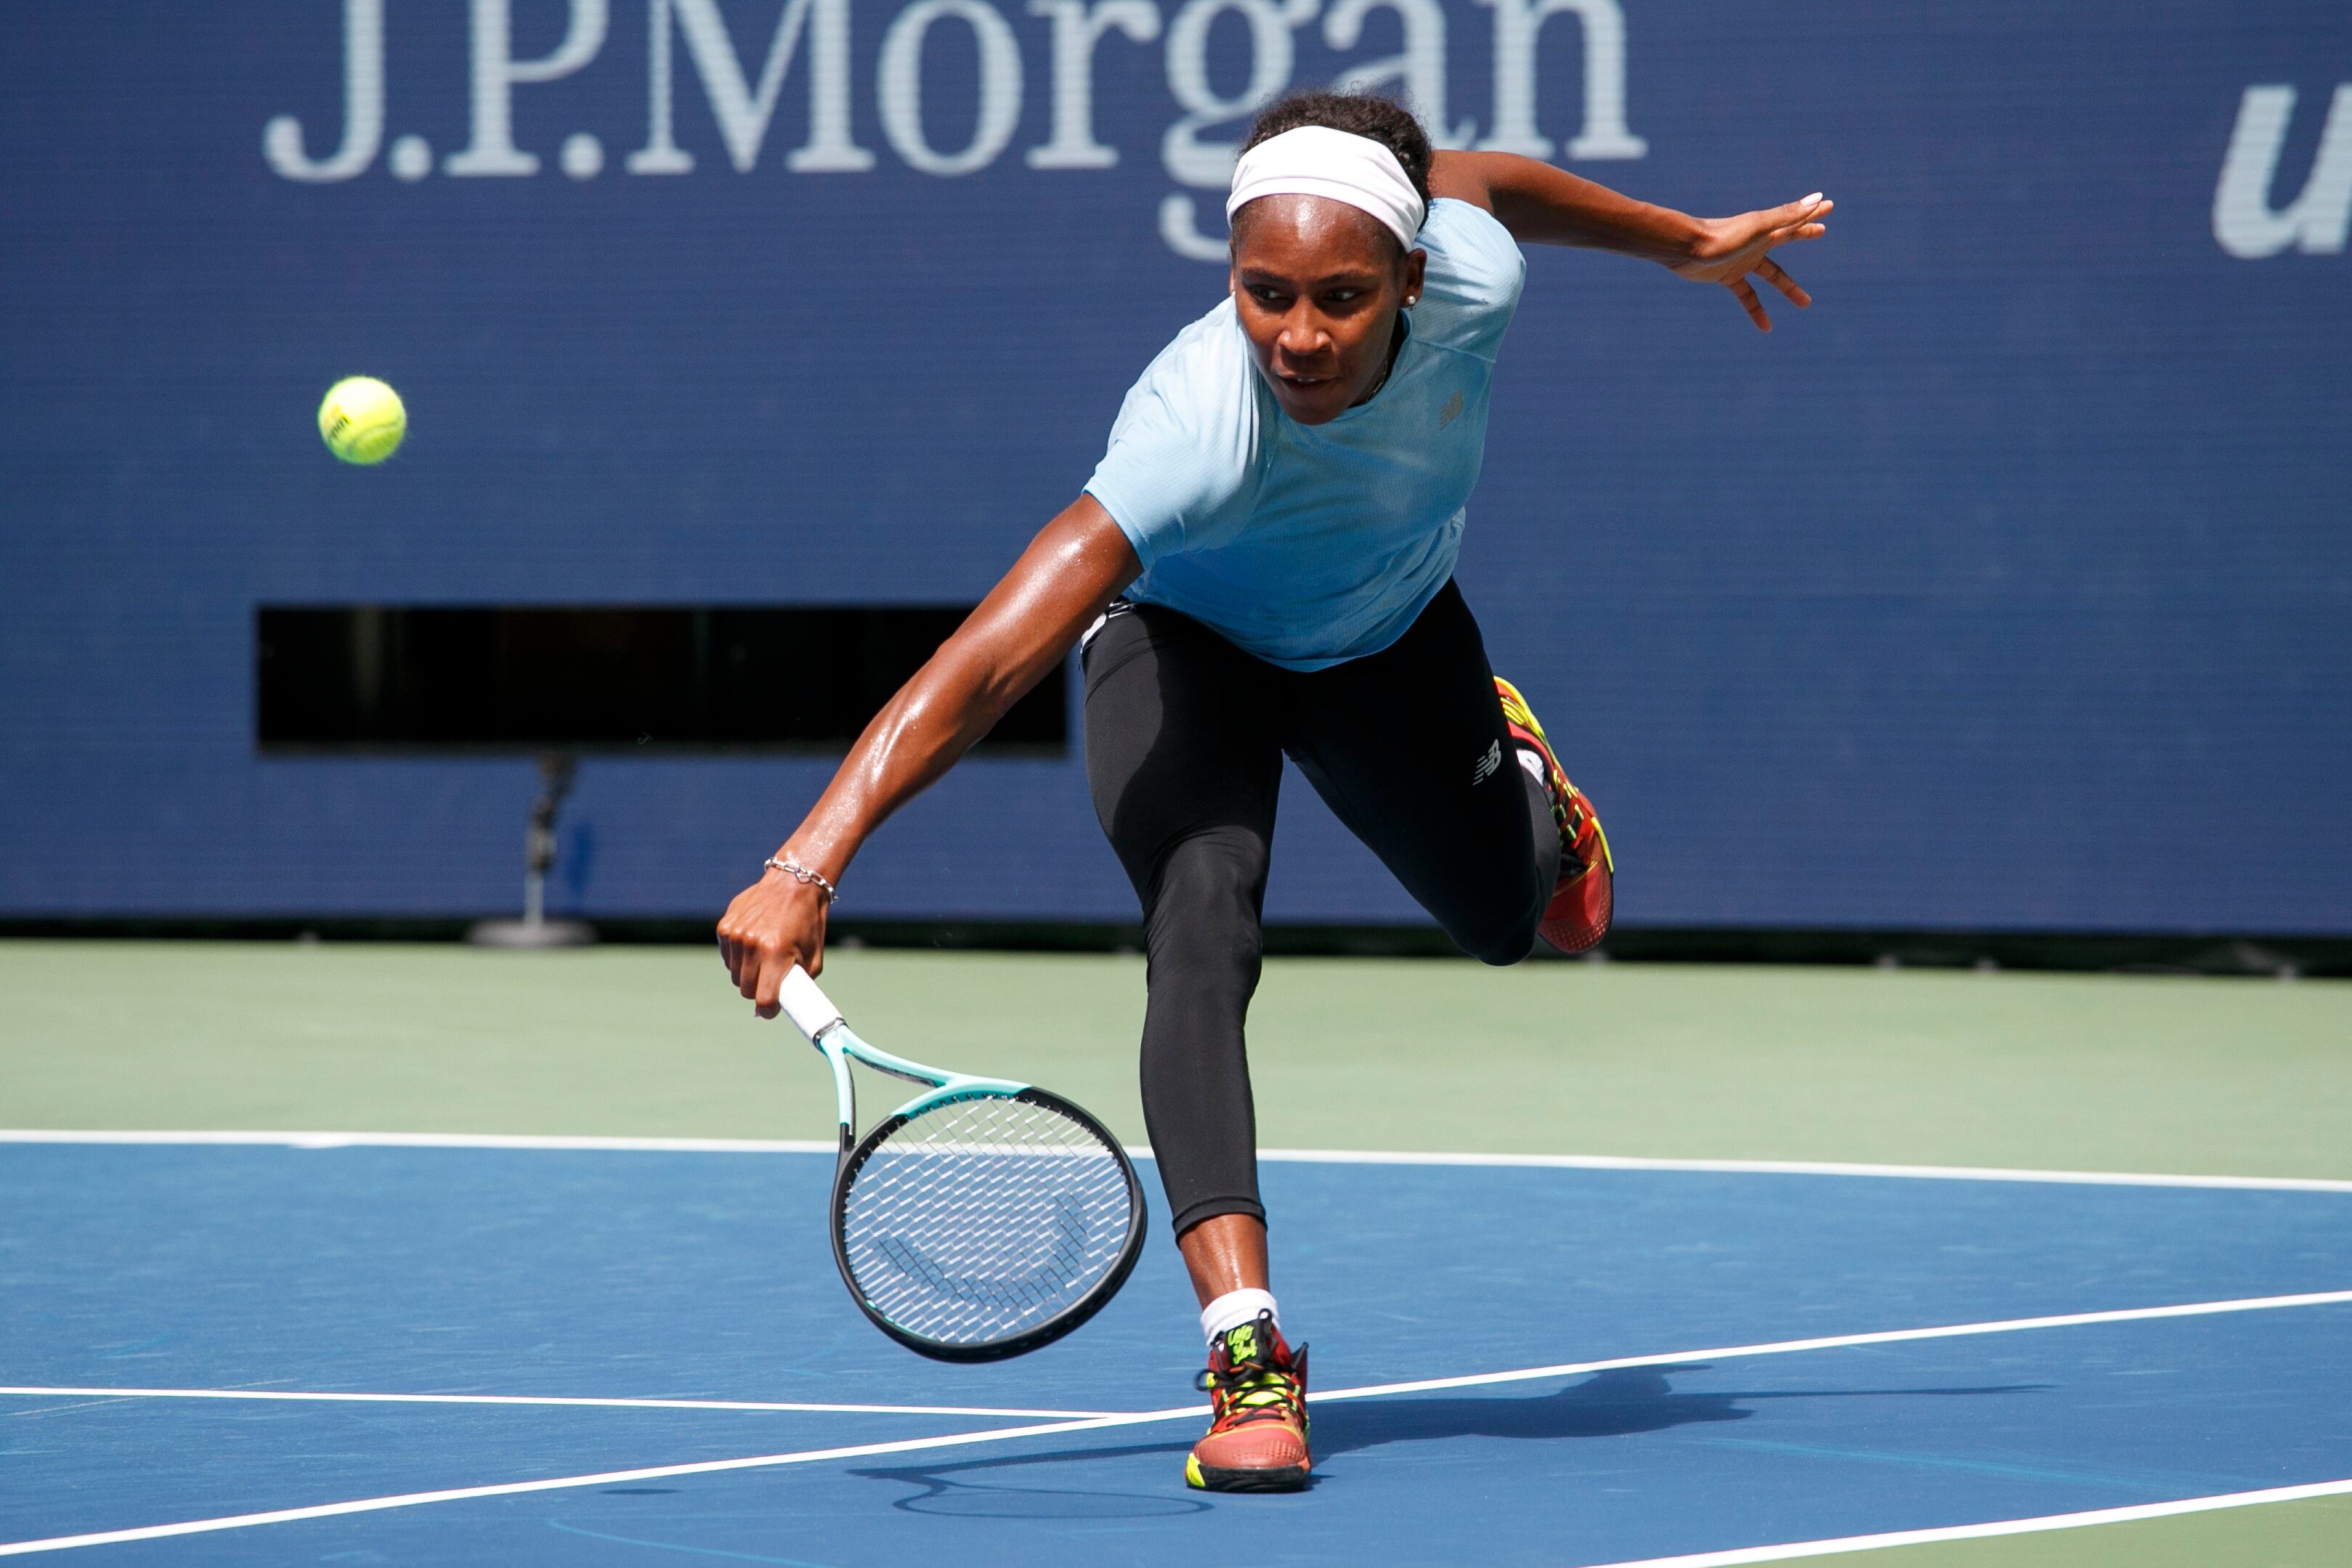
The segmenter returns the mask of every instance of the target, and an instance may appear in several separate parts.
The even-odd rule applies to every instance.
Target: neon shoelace
[[[1303,1396],[1304,1346],[1291,1357],[1291,1369],[1286,1369],[1259,1354],[1233,1360],[1228,1347],[1220,1347],[1229,1363],[1222,1366],[1213,1362],[1196,1376],[1195,1387],[1211,1394],[1213,1412],[1213,1431],[1225,1430],[1255,1419],[1304,1419]]]

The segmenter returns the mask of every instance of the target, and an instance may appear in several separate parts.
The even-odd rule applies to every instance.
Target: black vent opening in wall
[[[840,752],[969,613],[971,606],[499,606],[284,605],[256,608],[256,742],[265,751],[573,750]],[[1069,722],[1066,675],[1057,669],[1011,708],[979,749],[1056,758],[1066,753]]]

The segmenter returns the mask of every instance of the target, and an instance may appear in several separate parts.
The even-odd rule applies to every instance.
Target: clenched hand
[[[825,896],[819,889],[772,868],[758,882],[735,895],[717,927],[719,946],[730,975],[742,997],[754,1002],[758,1017],[773,1019],[780,1011],[777,998],[782,979],[795,963],[814,976],[821,973],[827,910]]]

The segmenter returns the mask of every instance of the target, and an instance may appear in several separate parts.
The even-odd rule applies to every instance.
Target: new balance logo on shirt
[[[1482,784],[1497,771],[1501,763],[1501,748],[1499,740],[1491,743],[1486,751],[1478,758],[1475,766],[1473,786]]]

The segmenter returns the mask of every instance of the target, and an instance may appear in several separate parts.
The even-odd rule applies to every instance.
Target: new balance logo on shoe
[[[1501,764],[1501,747],[1499,741],[1495,741],[1477,759],[1475,766],[1473,787],[1483,783],[1498,770]]]

